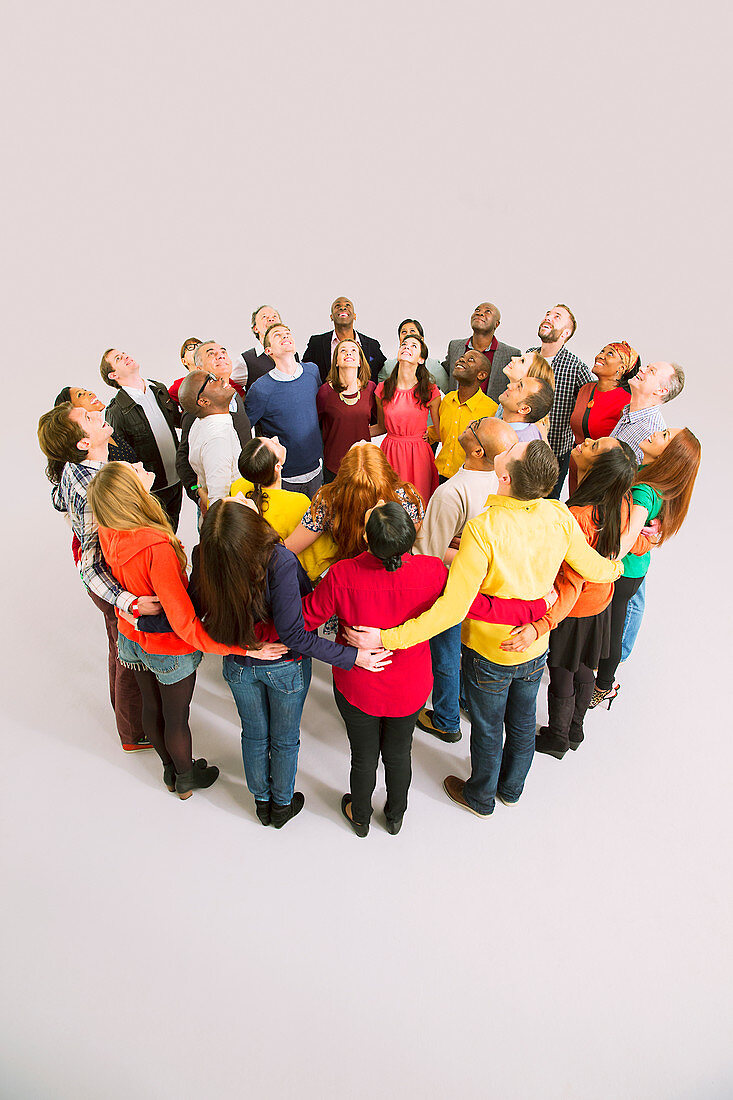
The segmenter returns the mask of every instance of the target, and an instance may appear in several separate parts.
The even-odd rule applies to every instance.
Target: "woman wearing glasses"
[[[188,338],[183,343],[180,350],[180,356],[182,364],[187,372],[194,369],[194,354],[196,349],[202,342],[196,338]],[[178,403],[178,393],[184,376],[174,381],[168,388],[170,395]]]

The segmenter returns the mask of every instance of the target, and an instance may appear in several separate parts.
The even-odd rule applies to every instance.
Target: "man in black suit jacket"
[[[139,365],[130,355],[113,348],[104,353],[100,366],[100,373],[105,383],[119,391],[107,407],[106,418],[113,428],[115,440],[129,444],[145,468],[156,475],[152,490],[169,516],[174,530],[177,528],[182,500],[182,488],[176,470],[176,454],[178,443],[176,429],[180,424],[180,410],[163,383],[141,377]]]
[[[355,330],[354,325],[356,317],[353,303],[344,295],[334,301],[331,308],[331,317],[334,327],[333,331],[311,336],[302,361],[314,363],[319,369],[322,382],[325,382],[331,369],[333,352],[338,342],[344,339],[356,340],[364,352],[370,367],[371,379],[377,384],[380,372],[386,360],[378,341]]]

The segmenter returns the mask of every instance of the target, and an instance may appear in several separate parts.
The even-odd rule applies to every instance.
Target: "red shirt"
[[[609,436],[619,419],[624,407],[630,402],[629,392],[620,386],[605,392],[599,390],[594,383],[587,383],[579,390],[570,420],[570,425],[574,435],[574,441],[576,445],[586,438],[597,439]],[[587,432],[583,432],[583,421],[590,399],[593,403],[588,413]]]
[[[336,474],[344,455],[354,443],[361,440],[370,441],[370,424],[376,409],[374,394],[377,385],[370,380],[359,395],[359,400],[352,404],[346,404],[328,383],[323,383],[316,396],[316,404],[324,447],[324,465],[332,474]]]

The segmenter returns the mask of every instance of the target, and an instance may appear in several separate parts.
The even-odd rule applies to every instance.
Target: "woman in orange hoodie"
[[[109,462],[98,472],[89,485],[88,500],[99,526],[99,540],[105,560],[116,579],[136,580],[134,591],[158,596],[171,628],[167,633],[147,633],[139,630],[118,612],[118,650],[121,663],[134,670],[142,696],[142,726],[163,762],[165,785],[185,799],[196,789],[212,786],[220,771],[203,760],[193,760],[188,718],[197,669],[203,651],[221,654],[235,652],[243,656],[247,651],[212,640],[198,620],[187,591],[186,555],[158,501],[149,492],[155,475],[141,468],[139,472],[127,463]],[[270,659],[285,652],[285,646],[275,644],[257,652],[258,658]]]

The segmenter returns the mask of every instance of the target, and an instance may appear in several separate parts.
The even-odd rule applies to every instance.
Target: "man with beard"
[[[481,389],[492,400],[498,404],[499,394],[504,390],[506,381],[503,372],[512,357],[521,354],[518,348],[499,342],[495,334],[501,320],[499,308],[491,302],[483,302],[476,307],[471,317],[472,335],[468,338],[450,340],[443,366],[451,378],[451,389],[456,389],[458,384],[453,375],[453,369],[461,355],[466,351],[474,349],[483,353],[489,365],[490,375],[481,384]]]
[[[549,497],[558,499],[568,472],[570,456],[574,442],[570,421],[580,387],[595,380],[587,365],[564,346],[575,333],[577,327],[575,317],[567,305],[559,304],[547,311],[538,328],[538,335],[541,341],[541,349],[534,347],[527,350],[540,350],[542,355],[552,366],[555,379],[554,400],[550,414],[549,445],[557,458],[559,466],[559,478]]]

